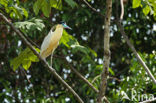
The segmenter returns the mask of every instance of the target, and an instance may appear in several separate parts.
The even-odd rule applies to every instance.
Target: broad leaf
[[[53,6],[53,8],[61,10],[62,8],[62,0],[50,0],[50,4],[52,8]]]
[[[42,4],[43,0],[37,0],[33,6],[33,9],[36,15],[38,14],[40,9],[42,6]]]
[[[46,0],[43,0],[42,5],[42,10],[43,14],[47,17],[49,17],[50,11],[51,13],[51,9],[50,2]]]
[[[38,62],[39,60],[35,54],[34,56],[34,53],[28,48],[25,49],[25,50],[20,53],[18,57],[17,57],[12,60],[11,60],[10,64],[13,68],[14,71],[17,70],[17,69],[22,63],[23,68],[26,70],[28,70],[31,65],[31,62]],[[38,48],[34,48],[37,49],[35,50],[39,52],[40,50]]]
[[[149,11],[150,13],[150,8],[147,4],[145,8],[143,8],[143,13],[146,15],[148,15]]]
[[[140,6],[141,4],[141,0],[133,0],[132,7],[132,8],[136,8]]]

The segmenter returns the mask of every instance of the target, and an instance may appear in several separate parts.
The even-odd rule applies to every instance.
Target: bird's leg
[[[52,67],[52,65],[53,53],[55,51],[52,51],[51,56],[50,66]]]

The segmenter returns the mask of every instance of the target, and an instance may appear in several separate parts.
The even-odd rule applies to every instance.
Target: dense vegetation
[[[32,41],[37,45],[34,45],[35,49],[39,52],[41,43],[52,27],[53,26],[61,21],[65,21],[73,29],[64,31],[59,46],[54,53],[53,63],[53,67],[60,76],[72,87],[85,103],[96,103],[97,93],[91,88],[89,88],[87,84],[71,71],[71,67],[75,69],[80,73],[98,89],[101,81],[100,75],[103,68],[103,54],[104,22],[104,17],[106,10],[106,5],[105,0],[85,0],[99,12],[95,12],[87,6],[84,0],[11,0],[0,0],[0,13],[4,14],[14,25],[17,28],[32,42]],[[6,24],[4,20],[0,16],[0,102],[5,103],[18,103],[22,102],[33,103],[39,102],[46,103],[77,103],[77,101],[73,95],[59,82],[54,77],[44,66],[41,62],[23,42],[20,37],[16,34],[12,28]],[[117,20],[116,15],[120,15],[120,5],[119,0],[113,0],[110,34],[110,43],[111,57],[108,82],[107,87],[106,96],[111,103],[132,103],[147,100],[146,96],[142,98],[142,94],[147,94],[148,98],[153,98],[150,96],[156,96],[156,86],[146,72],[142,66],[141,66],[121,35],[120,30],[117,26],[116,21]],[[143,1],[139,0],[125,0],[125,11],[123,20],[123,24],[126,34],[147,65],[154,76],[156,77],[156,22],[156,4],[155,0],[147,0]],[[122,99],[126,94],[130,99]],[[135,98],[132,98],[132,92],[135,92]],[[50,63],[50,57],[48,57],[46,62]]]

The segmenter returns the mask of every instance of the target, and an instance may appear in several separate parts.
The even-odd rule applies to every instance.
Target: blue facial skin
[[[73,29],[69,27],[66,23],[62,23],[63,27],[67,29],[71,29],[71,30]]]

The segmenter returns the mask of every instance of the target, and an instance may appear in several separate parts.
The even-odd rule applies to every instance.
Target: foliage
[[[12,65],[13,67],[14,72],[22,63],[23,68],[26,70],[28,70],[31,65],[31,62],[38,62],[39,61],[36,55],[34,55],[34,53],[28,48],[27,48],[19,54],[18,57],[14,58],[10,63],[11,67]],[[40,50],[38,48],[34,48],[37,49],[35,50],[39,52]]]
[[[8,19],[30,39],[39,46],[40,46],[44,38],[48,33],[52,26],[60,22],[61,20],[66,21],[69,26],[73,28],[70,30],[64,31],[58,47],[54,53],[53,63],[53,67],[56,71],[76,92],[83,99],[85,103],[96,103],[97,94],[83,81],[68,68],[70,68],[69,64],[65,62],[64,57],[69,63],[98,89],[100,84],[100,77],[103,67],[103,44],[104,18],[91,10],[83,1],[76,0],[0,0],[0,12],[4,14]],[[42,102],[44,103],[48,102],[59,103],[77,103],[73,95],[64,88],[42,64],[32,52],[21,40],[11,28],[0,19],[0,102],[23,102],[38,103]],[[111,58],[109,72],[109,79],[108,79],[106,96],[111,103],[133,103],[140,100],[133,101],[126,99],[122,99],[125,93],[129,97],[131,97],[131,90],[133,89],[137,92],[136,97],[142,94],[152,94],[156,95],[156,88],[143,68],[138,62],[126,44],[124,39],[120,35],[120,33],[114,21],[116,16],[115,14],[121,12],[115,9],[117,0],[113,0],[113,6],[111,28],[111,40],[110,44],[111,48]],[[128,0],[130,1],[125,5],[125,9],[123,25],[126,33],[152,72],[152,74],[156,75],[155,66],[155,53],[154,49],[156,45],[155,39],[156,37],[154,29],[155,28],[154,20],[156,12],[154,0]],[[106,5],[104,0],[85,0],[93,7],[97,9],[100,13],[104,14]],[[49,63],[51,59],[47,58],[47,62]],[[38,48],[35,49],[39,52]]]
[[[127,99],[125,98],[122,100],[127,102],[130,101],[136,102],[139,101],[144,101],[149,99],[151,95],[155,96],[156,88],[155,90],[156,86],[155,85],[147,74],[143,67],[139,65],[138,64],[136,59],[133,55],[133,57],[131,61],[130,71],[129,69],[128,74],[131,76],[124,77],[122,78],[122,82],[120,84],[120,89],[119,87],[116,91],[117,94],[115,95],[119,95],[121,99],[125,95],[129,97]],[[155,56],[155,51],[152,52],[154,53],[148,54],[144,53],[140,55],[142,55],[142,57],[146,57],[144,59],[149,61],[145,61],[146,65],[147,63],[148,65],[151,69],[152,73],[154,74],[156,73],[155,64],[156,59]],[[151,94],[149,88],[152,88],[153,90],[152,92],[151,90]],[[145,95],[146,93],[148,97],[149,96],[147,99]]]
[[[156,21],[156,4],[155,0],[142,0],[144,1],[140,0],[133,0],[133,3],[132,7],[135,8],[142,7],[143,9],[142,8],[143,13],[147,16],[150,12],[150,15],[154,15],[153,16]]]
[[[20,22],[16,22],[15,25],[16,27],[21,29],[23,31],[29,34],[31,29],[32,32],[33,31],[36,29],[40,31],[44,29],[43,28],[46,26],[42,23],[44,22],[40,19],[33,18],[27,21]]]
[[[5,10],[9,15],[10,13],[10,17],[13,18],[19,19],[22,20],[23,18],[24,15],[27,19],[28,17],[28,13],[25,8],[21,7],[20,4],[19,0],[15,0],[17,1],[15,2],[12,0],[0,0],[0,7],[5,9]]]
[[[37,0],[34,5],[33,8],[34,11],[36,15],[38,14],[40,9],[41,9],[43,13],[46,17],[50,17],[49,16],[51,12],[51,7],[55,8],[56,9],[61,10],[62,8],[62,0]],[[75,2],[72,0],[66,0],[64,1],[68,3],[67,4],[71,6],[73,8],[77,6],[76,2]]]

